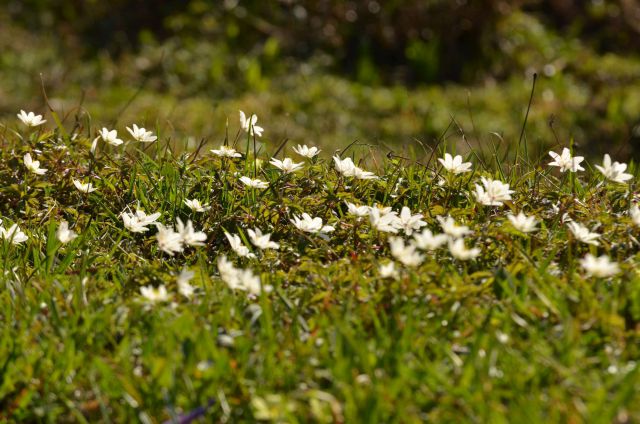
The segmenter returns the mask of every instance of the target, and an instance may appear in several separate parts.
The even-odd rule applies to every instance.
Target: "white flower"
[[[186,267],[181,270],[181,273],[177,277],[176,281],[178,288],[179,293],[189,299],[194,295],[195,289],[190,283],[191,279],[194,277],[195,273],[189,270]]]
[[[2,226],[0,226],[0,234],[4,240],[8,240],[14,245],[20,244],[28,240],[28,236],[23,232],[21,230],[17,224],[13,224],[9,229],[6,229]]]
[[[401,225],[400,223],[400,219],[395,211],[391,211],[386,213],[378,208],[374,207],[370,209],[369,217],[371,226],[377,230],[383,232],[391,233],[396,234],[399,230]]]
[[[336,171],[345,177],[354,177],[358,179],[369,180],[378,178],[374,173],[364,170],[358,167],[353,163],[352,159],[348,157],[343,160],[337,155],[333,157]]]
[[[133,124],[133,129],[126,127],[126,128],[133,138],[137,141],[146,143],[153,142],[157,140],[157,136],[153,135],[152,131],[147,131],[144,127],[139,127],[135,124]]]
[[[256,124],[258,117],[253,113],[249,119],[247,119],[245,114],[241,109],[239,112],[240,120],[240,124],[243,130],[253,136],[255,132],[255,136],[261,137],[264,129]]]
[[[611,163],[611,158],[609,154],[605,154],[604,157],[602,166],[596,165],[595,166],[605,177],[615,182],[624,183],[634,177],[632,174],[627,173],[623,172],[627,169],[627,164],[623,163],[615,162]]]
[[[226,256],[223,255],[218,258],[218,268],[221,278],[231,289],[236,290],[246,291],[253,295],[259,295],[263,289],[267,292],[271,291],[272,287],[268,285],[262,286],[259,277],[254,275],[252,271],[248,269],[244,270],[235,268],[231,262],[227,260]]]
[[[237,271],[232,262],[228,261],[225,255],[221,255],[218,259],[218,270],[220,274],[222,280],[226,282],[227,284],[231,285],[230,281],[235,283],[236,279],[236,273]]]
[[[147,301],[151,303],[155,303],[164,302],[169,300],[169,296],[167,292],[166,287],[162,285],[156,288],[150,285],[148,286],[144,286],[140,288],[140,293]]]
[[[309,214],[303,213],[301,218],[294,215],[293,220],[291,220],[295,227],[302,231],[316,234],[317,233],[328,233],[334,231],[335,229],[333,226],[323,225],[323,221],[320,217],[316,217],[312,218]]]
[[[508,218],[514,228],[519,231],[523,233],[527,233],[536,231],[537,220],[534,216],[528,217],[523,212],[519,212],[517,216],[511,215],[513,214],[508,215]]]
[[[601,235],[597,233],[592,233],[588,228],[576,222],[567,222],[569,228],[577,240],[589,244],[596,246],[600,245],[598,239]]]
[[[385,278],[398,279],[399,277],[399,273],[397,269],[395,267],[395,263],[391,261],[386,264],[382,265],[380,265],[378,269],[380,276],[380,277]]]
[[[117,130],[113,130],[109,131],[108,129],[103,127],[99,132],[100,137],[106,142],[111,145],[116,146],[123,144],[123,140],[119,139],[117,136]]]
[[[42,119],[42,115],[36,115],[32,112],[27,113],[23,110],[16,116],[26,125],[30,127],[35,127],[43,124],[47,121]]]
[[[450,239],[448,243],[449,250],[452,256],[457,259],[465,261],[466,260],[475,259],[481,252],[479,248],[475,248],[467,249],[464,242],[464,239],[460,238],[455,240]]]
[[[352,203],[344,201],[347,206],[349,214],[358,217],[364,217],[369,215],[370,207],[368,206],[358,206]]]
[[[640,226],[640,208],[636,205],[635,205],[630,209],[629,213],[635,225]]]
[[[419,266],[424,261],[424,256],[416,251],[416,246],[411,243],[406,245],[401,237],[390,237],[389,242],[391,253],[394,258],[406,266],[413,267]]]
[[[309,158],[313,158],[315,156],[319,154],[320,150],[315,147],[309,147],[305,145],[298,145],[297,148],[293,147],[294,151],[301,156]]]
[[[584,258],[580,260],[581,265],[589,275],[602,278],[610,277],[620,272],[619,266],[616,262],[612,262],[608,256],[604,255],[597,257],[591,254],[587,254]]]
[[[67,221],[62,221],[59,226],[56,232],[56,237],[61,243],[65,244],[75,239],[78,235],[74,231],[69,229]]]
[[[422,233],[418,233],[414,235],[414,244],[419,248],[423,250],[434,250],[440,247],[447,242],[448,238],[447,234],[433,234],[430,229],[425,229]]]
[[[243,177],[240,177],[240,181],[247,186],[253,188],[261,189],[265,189],[269,187],[269,183],[263,181],[259,179],[253,179],[245,176],[241,176]]]
[[[243,244],[240,238],[236,233],[232,235],[225,231],[224,233],[229,242],[232,249],[239,257],[255,258],[255,254],[251,253],[249,249]]]
[[[441,216],[437,216],[437,220],[438,220],[445,234],[449,235],[453,238],[460,238],[464,236],[472,233],[468,226],[457,225],[455,221],[452,217],[448,216],[445,219]]]
[[[93,186],[91,182],[87,183],[83,183],[78,180],[74,179],[73,178],[73,183],[77,189],[79,191],[85,193],[90,193],[96,190]]]
[[[283,171],[286,174],[292,173],[303,168],[305,163],[294,163],[291,158],[286,158],[282,161],[275,158],[272,158],[269,163]]]
[[[263,234],[260,229],[256,228],[255,230],[248,229],[247,232],[252,243],[254,245],[260,249],[264,250],[269,249],[277,249],[280,247],[279,244],[270,240],[272,234]]]
[[[166,227],[159,223],[155,223],[158,230],[156,237],[158,243],[159,249],[172,256],[176,253],[183,252],[183,238],[181,234],[170,227]]]
[[[211,207],[207,204],[201,204],[201,202],[197,199],[185,199],[184,202],[192,211],[197,212],[204,212],[210,209]]]
[[[491,180],[481,176],[481,180],[484,187],[476,184],[476,190],[474,194],[478,202],[484,205],[495,206],[500,206],[506,201],[511,200],[511,195],[514,191],[509,189],[509,185],[498,180]]]
[[[585,158],[581,156],[572,157],[569,149],[565,147],[560,155],[552,151],[549,152],[549,154],[554,160],[547,165],[551,166],[555,166],[560,168],[560,172],[570,171],[571,172],[584,171],[584,168],[579,165]]]
[[[30,153],[26,153],[23,158],[24,166],[25,164],[26,168],[35,174],[40,175],[44,175],[47,171],[47,169],[40,168],[40,162],[36,160],[32,160]]]
[[[215,149],[210,150],[210,152],[218,156],[222,157],[226,157],[235,158],[243,156],[239,153],[233,148],[225,145],[221,145],[219,149],[215,150]]]
[[[400,228],[403,229],[406,235],[410,236],[413,232],[418,230],[428,224],[422,220],[423,214],[418,214],[412,215],[410,209],[405,206],[402,209],[397,221]]]
[[[346,177],[351,177],[355,175],[355,170],[356,166],[355,165],[350,157],[348,157],[343,160],[342,161],[338,155],[332,157],[335,164],[335,168],[337,172]]]
[[[137,209],[135,214],[128,212],[122,212],[121,216],[123,220],[124,226],[130,231],[135,233],[139,233],[148,231],[147,226],[156,222],[157,219],[161,216],[161,212],[154,213],[148,216],[144,211]]]
[[[182,239],[182,243],[186,245],[193,246],[203,246],[207,238],[206,234],[201,231],[195,231],[191,220],[187,221],[186,225],[182,222],[180,218],[177,218],[177,224],[176,228]]]
[[[374,180],[378,178],[375,174],[369,171],[366,171],[356,166],[354,169],[354,175],[353,175],[356,179],[367,180]]]
[[[438,160],[446,170],[456,175],[461,173],[470,172],[472,164],[471,162],[462,162],[463,159],[461,155],[456,155],[454,158],[450,153],[445,153],[444,158],[438,158]]]

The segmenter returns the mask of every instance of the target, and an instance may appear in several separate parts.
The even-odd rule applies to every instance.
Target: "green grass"
[[[377,181],[357,181],[339,176],[326,159],[307,160],[304,170],[284,177],[266,162],[277,148],[262,145],[263,168],[254,169],[253,141],[240,136],[236,147],[249,156],[224,161],[203,148],[173,153],[175,144],[166,133],[150,146],[128,142],[127,148],[99,146],[96,157],[88,151],[96,129],[85,127],[32,131],[8,121],[0,137],[0,210],[5,228],[16,222],[30,239],[16,247],[5,240],[1,246],[0,307],[0,420],[11,422],[161,422],[211,403],[203,421],[348,422],[630,422],[640,421],[639,377],[640,277],[637,272],[639,230],[627,215],[638,184],[612,184],[590,169],[570,179],[546,166],[548,158],[525,157],[517,164],[486,158],[485,169],[471,152],[475,170],[440,186],[437,181],[444,171],[432,157],[368,161],[366,167],[381,177]],[[401,267],[398,280],[381,278],[377,268],[391,259],[386,234],[372,230],[367,219],[359,221],[347,214],[345,200],[365,205],[378,204],[422,213],[431,231],[441,232],[435,216],[449,214],[475,231],[466,242],[482,249],[476,261],[453,260],[446,247],[430,253],[417,269]],[[159,251],[153,226],[148,233],[134,234],[125,229],[119,213],[137,205],[148,213],[159,211],[165,226],[189,219],[208,236],[205,246],[187,249],[173,257]],[[228,288],[218,275],[217,258],[224,253],[238,267],[253,269],[274,291],[254,297]],[[245,230],[256,227],[270,233],[281,246],[278,251],[257,252],[258,259],[237,258],[222,232],[240,233],[249,247]],[[480,206],[471,194],[481,175],[503,180],[515,190],[513,200],[500,207]],[[620,275],[607,279],[588,278],[578,262],[587,253],[607,254],[621,266]],[[298,231],[289,220],[305,211],[337,228],[327,239]],[[571,236],[561,217],[565,214],[602,234],[600,247],[584,245]],[[541,220],[539,231],[527,237],[511,227],[505,215],[523,210]],[[177,292],[176,276],[184,266],[195,272],[196,294],[189,300]],[[149,304],[140,296],[140,287],[166,285],[171,301]],[[22,163],[23,153],[35,151],[47,173],[41,177],[28,172]],[[64,246],[55,239],[55,230],[64,219],[80,236]],[[255,175],[271,184],[267,190],[248,190],[238,180],[239,175]],[[192,213],[182,202],[189,197],[212,205],[206,213]],[[71,179],[92,180],[98,190],[87,195],[76,191]],[[367,157],[370,152],[354,145],[342,156]],[[287,144],[279,154],[296,157]],[[232,120],[228,132],[234,135],[238,125]],[[124,128],[118,127],[122,139],[130,140]]]

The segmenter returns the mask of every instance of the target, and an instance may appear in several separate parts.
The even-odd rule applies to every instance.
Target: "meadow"
[[[41,116],[24,112],[4,121],[0,138],[1,283],[0,298],[0,420],[8,422],[255,422],[635,422],[640,420],[639,371],[640,276],[637,271],[640,224],[636,164],[618,163],[614,154],[587,161],[569,138],[550,152],[533,155],[523,135],[506,155],[468,150],[464,157],[456,154],[452,135],[444,132],[434,146],[407,158],[354,141],[334,150],[285,141],[276,145],[260,142],[269,135],[270,121],[243,111],[227,120],[215,142],[193,144],[137,123],[97,124],[99,117],[64,122],[53,107]]]

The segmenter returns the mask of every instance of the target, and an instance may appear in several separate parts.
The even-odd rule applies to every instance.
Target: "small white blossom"
[[[69,229],[67,221],[62,221],[59,226],[56,232],[56,237],[61,243],[65,244],[75,239],[78,235],[74,231]]]
[[[600,234],[591,232],[588,228],[576,222],[572,221],[567,223],[568,226],[571,231],[576,239],[584,243],[589,244],[596,246],[600,245],[598,240],[597,240],[600,236]]]
[[[240,257],[255,258],[255,254],[251,253],[249,249],[243,244],[240,238],[236,233],[232,235],[225,231],[224,233],[233,251]]]
[[[185,266],[181,271],[179,275],[177,276],[176,281],[178,288],[179,293],[189,299],[194,295],[195,289],[190,283],[191,279],[194,277],[195,273],[189,270]]]
[[[124,226],[130,231],[135,233],[139,233],[148,231],[147,226],[156,222],[161,215],[161,213],[157,212],[150,215],[147,215],[144,211],[137,209],[135,214],[130,212],[122,212],[121,216],[123,220]]]
[[[208,204],[203,204],[197,199],[185,199],[184,201],[185,205],[195,212],[201,212],[199,213],[205,212],[211,208]]]
[[[464,239],[460,238],[455,240],[450,239],[448,244],[449,250],[452,256],[457,259],[464,261],[474,259],[478,256],[481,252],[479,248],[473,248],[469,249],[465,246]]]
[[[270,249],[277,249],[280,247],[279,244],[270,240],[272,234],[263,234],[260,229],[256,228],[255,230],[250,229],[246,230],[253,245],[263,250]]]
[[[528,233],[536,231],[537,221],[534,216],[526,216],[523,212],[519,212],[517,216],[511,215],[513,214],[508,215],[508,218],[514,228],[519,231],[523,233]]]
[[[133,138],[137,141],[146,143],[153,142],[157,140],[157,136],[153,135],[152,131],[147,131],[144,127],[139,127],[135,124],[133,124],[133,129],[126,127],[126,128]]]
[[[358,217],[365,217],[369,215],[370,207],[368,206],[358,206],[354,204],[349,202],[344,202],[347,206],[349,214]]]
[[[26,125],[30,127],[35,127],[43,124],[47,121],[42,119],[42,115],[36,115],[32,112],[27,113],[23,110],[16,116]]]
[[[399,277],[399,273],[395,266],[395,263],[391,261],[386,264],[382,265],[380,265],[378,269],[380,276],[380,277],[385,278],[398,279]]]
[[[468,226],[458,225],[452,217],[448,216],[445,218],[441,216],[436,217],[440,224],[445,234],[449,235],[453,238],[460,238],[472,233]]]
[[[596,165],[595,166],[605,177],[615,182],[624,183],[629,180],[633,178],[633,175],[628,173],[623,172],[627,169],[627,164],[623,163],[620,163],[616,161],[612,163],[611,158],[609,154],[605,154],[604,157],[602,166]]]
[[[305,145],[298,145],[297,148],[293,146],[293,150],[299,155],[308,158],[312,158],[317,155],[319,154],[320,150],[316,147],[309,147]]]
[[[253,295],[259,295],[262,291],[269,292],[273,289],[268,285],[262,286],[259,276],[254,275],[252,271],[246,268],[246,270],[235,268],[231,262],[227,260],[226,256],[223,255],[218,258],[218,269],[222,280],[233,290],[237,290],[246,291]]]
[[[12,245],[18,245],[28,240],[28,236],[21,230],[17,224],[14,224],[6,230],[3,226],[0,226],[0,234],[4,240],[9,240]]]
[[[549,154],[554,160],[547,165],[551,166],[560,167],[560,172],[570,171],[571,172],[584,171],[584,168],[579,165],[585,158],[581,156],[572,157],[571,153],[569,149],[565,147],[560,155],[550,150]]]
[[[286,158],[282,161],[275,158],[272,158],[269,163],[281,170],[286,174],[292,173],[303,168],[305,163],[294,163],[292,159]]]
[[[438,160],[446,170],[456,175],[461,173],[470,172],[472,164],[471,162],[462,162],[463,160],[462,156],[458,155],[454,157],[449,153],[445,153],[444,158],[438,158]]]
[[[334,156],[333,157],[336,171],[342,175],[346,177],[351,177],[355,175],[355,165],[350,157],[348,157],[342,160],[338,155]]]
[[[259,179],[253,179],[245,176],[241,176],[243,177],[240,177],[240,181],[245,185],[252,188],[263,189],[265,189],[269,187],[269,183],[263,181]]]
[[[241,128],[246,132],[248,132],[252,137],[255,133],[256,136],[261,137],[264,129],[261,127],[256,125],[258,118],[254,113],[248,120],[245,114],[241,109],[239,112]]]
[[[423,216],[422,214],[413,214],[412,216],[410,209],[404,205],[398,218],[398,223],[400,228],[403,229],[404,233],[409,236],[413,234],[413,232],[418,230],[428,224],[422,220]]]
[[[379,231],[384,232],[396,234],[399,230],[401,226],[400,219],[395,211],[392,211],[385,213],[385,211],[380,209],[376,207],[372,207],[369,212],[370,223],[372,227]]]
[[[91,182],[87,183],[83,183],[79,180],[73,179],[73,183],[77,189],[79,191],[85,193],[90,193],[96,190],[93,186]]]
[[[309,214],[303,213],[301,218],[295,215],[291,221],[295,227],[302,231],[315,234],[320,233],[327,233],[332,232],[336,229],[333,226],[323,225],[323,221],[320,217],[316,217],[312,218]]]
[[[109,131],[108,129],[103,127],[99,132],[99,134],[102,139],[102,140],[111,145],[116,146],[123,144],[123,140],[119,139],[117,136],[117,130],[113,130]]]
[[[608,256],[604,255],[597,257],[591,254],[587,254],[584,258],[580,260],[581,265],[587,273],[589,275],[602,278],[610,277],[619,273],[620,271],[618,264],[616,262],[612,262]]]
[[[162,285],[156,288],[150,285],[148,286],[144,286],[140,288],[140,292],[143,297],[150,303],[156,303],[165,302],[169,300],[169,296],[165,286]]]
[[[416,250],[416,246],[411,243],[406,245],[401,237],[390,237],[389,242],[391,253],[394,258],[406,266],[413,267],[419,266],[424,260],[424,256]]]
[[[218,156],[223,157],[237,158],[243,156],[233,148],[225,145],[221,145],[219,149],[211,149],[210,152]]]
[[[366,171],[356,166],[354,169],[354,175],[353,175],[356,179],[367,180],[374,180],[379,178],[372,172],[368,171]]]
[[[186,225],[182,222],[180,218],[177,218],[177,224],[176,228],[182,239],[182,243],[189,246],[203,246],[207,238],[206,234],[201,231],[195,231],[191,220],[187,221]]]
[[[426,229],[421,232],[414,235],[414,242],[417,247],[423,250],[428,251],[437,249],[446,243],[448,239],[448,234],[433,234],[430,229]]]
[[[354,177],[358,179],[369,180],[378,178],[374,173],[366,171],[356,166],[353,161],[350,157],[343,159],[336,155],[333,158],[336,171],[345,177]]]
[[[33,173],[39,175],[44,175],[47,171],[47,169],[40,168],[40,162],[37,160],[33,160],[30,154],[31,153],[26,153],[23,158],[23,161],[26,168]]]
[[[156,237],[158,244],[159,249],[172,256],[176,253],[183,252],[183,238],[181,234],[170,227],[166,227],[159,223],[155,223],[158,230]]]
[[[498,180],[491,180],[484,177],[481,177],[483,187],[477,184],[474,194],[478,202],[484,205],[493,206],[501,206],[506,201],[511,200],[511,195],[514,191],[509,189],[509,185]]]

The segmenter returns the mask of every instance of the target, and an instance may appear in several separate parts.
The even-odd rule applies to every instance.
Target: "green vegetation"
[[[205,421],[350,422],[631,422],[640,420],[639,373],[640,276],[638,272],[638,216],[626,214],[636,201],[637,169],[630,183],[615,183],[597,172],[559,173],[544,160],[536,164],[521,151],[518,163],[474,159],[472,171],[453,175],[429,154],[417,160],[381,160],[369,168],[379,179],[357,179],[343,175],[322,158],[304,159],[302,169],[286,174],[265,161],[275,152],[264,149],[254,157],[255,139],[241,135],[231,144],[247,156],[225,159],[197,146],[176,154],[168,137],[148,144],[135,142],[125,130],[119,133],[126,144],[112,147],[99,138],[95,154],[91,153],[93,128],[50,125],[54,130],[18,127],[15,119],[0,140],[0,211],[3,220],[0,358],[0,418],[10,422],[60,421],[163,422],[210,404]],[[463,243],[480,250],[476,259],[455,259],[455,248],[445,245],[418,255],[415,246],[394,251],[393,238],[369,218],[350,215],[346,202],[414,212],[414,235],[427,228],[435,234],[447,231],[438,219],[448,215],[472,230]],[[182,246],[174,256],[164,252],[158,234],[181,219],[207,235],[203,246]],[[162,227],[134,234],[120,214],[140,208],[148,214],[160,211]],[[220,270],[223,254],[237,269],[252,269],[264,289],[234,290],[238,283]],[[514,192],[510,196],[501,185],[493,193],[498,206],[485,206],[477,188],[482,176],[506,182]],[[326,234],[301,231],[291,223],[304,212],[322,219]],[[248,230],[255,228],[271,234],[279,249],[261,250],[249,241]],[[538,220],[533,233],[519,232],[507,217],[522,211]],[[588,267],[583,259],[586,254],[606,255],[618,265]],[[177,276],[185,267],[192,271],[194,293],[185,292]],[[252,189],[240,182],[241,175],[268,181],[268,189]],[[571,219],[599,234],[592,240],[569,229]],[[211,208],[197,213],[184,203],[195,198]],[[231,249],[224,232],[239,235],[242,246]],[[73,181],[92,182],[95,192],[82,193]],[[341,157],[364,157],[362,147],[352,146]],[[41,163],[28,169],[22,159],[27,152]],[[77,237],[58,229],[64,219]],[[296,155],[285,145],[278,156]],[[405,220],[404,241],[413,243]],[[229,135],[237,132],[236,120],[229,124]],[[27,238],[9,228],[16,223]],[[346,161],[342,174],[355,169]],[[396,260],[395,271],[383,267]],[[47,126],[59,118],[49,114]],[[611,178],[630,178],[619,172]]]
[[[168,0],[153,3],[143,0],[9,0],[0,6],[0,411],[0,422],[364,422],[617,423],[640,422],[640,218],[637,159],[640,136],[640,6],[630,0],[569,1],[304,1]]]

